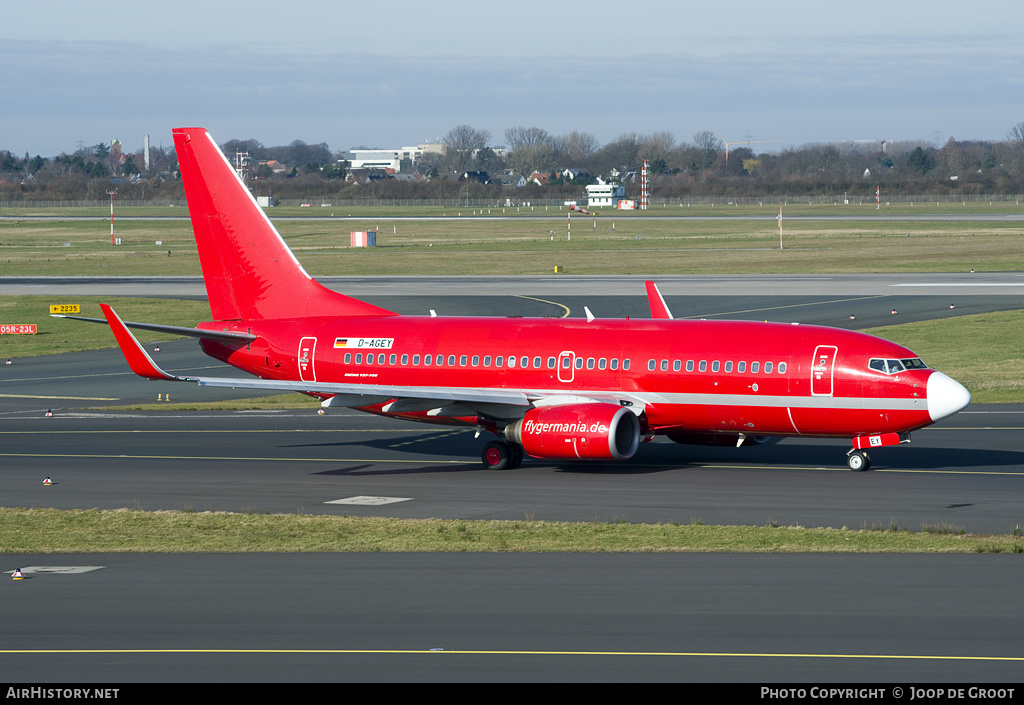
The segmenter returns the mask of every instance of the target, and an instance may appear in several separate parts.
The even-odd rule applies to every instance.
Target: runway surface
[[[886,683],[904,686],[952,682],[975,685],[1020,681],[1019,557],[983,555],[966,556],[449,554],[222,555],[87,555],[17,557],[24,565],[95,567],[87,572],[26,573],[26,581],[0,581],[0,610],[7,636],[0,658],[2,672],[22,683],[241,682],[435,682],[656,681],[770,684]],[[738,692],[759,698],[756,686]]]
[[[4,555],[2,572],[25,566],[104,566],[87,572],[30,572],[28,581],[3,581],[0,617],[19,636],[0,656],[0,668],[34,681],[431,680],[646,680],[758,682],[990,682],[1018,680],[1024,652],[1020,647],[1019,556],[523,555]],[[912,444],[873,451],[873,471],[854,474],[845,469],[846,442],[796,439],[744,449],[646,443],[632,462],[591,466],[530,461],[513,471],[483,471],[473,431],[416,425],[349,412],[129,412],[104,409],[173,393],[175,402],[253,395],[249,392],[147,382],[129,374],[117,350],[14,360],[0,369],[0,461],[5,505],[326,513],[407,517],[488,518],[868,527],[949,524],[973,533],[1008,533],[1024,522],[1022,507],[1024,406],[976,406],[914,435]],[[931,289],[949,278],[890,278],[871,294],[871,278],[827,284],[756,278],[747,292],[729,278],[703,284],[732,288],[732,296],[687,296],[688,277],[661,286],[677,316],[754,318],[852,327],[1022,307],[1019,275],[986,275],[987,287]],[[404,313],[580,315],[584,304],[604,316],[648,316],[640,278],[601,282],[510,280],[484,297],[485,281],[467,277],[444,289],[438,281],[356,282],[342,290]],[[156,360],[173,371],[229,371],[200,353],[194,340],[162,344]],[[328,503],[364,496],[403,499],[382,505]],[[763,288],[788,285],[797,293],[767,297]],[[417,298],[407,289],[425,284],[438,287]]]

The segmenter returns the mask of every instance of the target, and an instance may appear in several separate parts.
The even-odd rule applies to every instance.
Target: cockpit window
[[[927,365],[919,358],[899,359],[882,359],[877,358],[869,360],[869,368],[876,371],[886,374],[896,374],[907,370],[920,369],[927,369]]]

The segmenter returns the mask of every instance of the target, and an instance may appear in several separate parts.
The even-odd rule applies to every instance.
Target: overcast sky
[[[223,9],[217,2],[182,0],[166,5],[111,0],[96,7],[79,1],[42,1],[6,5],[0,32],[0,149],[50,156],[118,138],[130,152],[141,148],[146,132],[154,145],[170,145],[172,126],[207,126],[217,141],[254,138],[267,145],[327,142],[334,151],[355,146],[398,147],[435,140],[459,123],[490,131],[493,146],[502,145],[505,127],[536,125],[558,135],[579,129],[607,142],[626,132],[670,131],[681,142],[706,129],[727,140],[779,140],[754,146],[756,151],[810,143],[870,139],[947,141],[972,139],[1001,140],[1024,116],[1024,2],[1020,0],[958,1],[864,0],[843,4],[806,0],[723,0],[694,7],[680,0],[474,3],[453,0],[372,2],[353,8],[333,0],[294,0],[286,3],[257,0]]]

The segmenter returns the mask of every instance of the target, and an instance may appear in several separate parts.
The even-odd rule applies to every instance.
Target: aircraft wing
[[[395,413],[403,412],[441,410],[438,415],[455,416],[479,413],[489,416],[509,418],[521,416],[533,403],[527,394],[519,391],[482,388],[452,388],[354,384],[265,379],[179,376],[165,372],[156,364],[112,308],[105,304],[99,304],[132,371],[148,379],[197,383],[201,386],[254,389],[268,391],[307,392],[336,395],[324,403],[329,406],[357,407],[373,405],[396,400],[384,410]]]

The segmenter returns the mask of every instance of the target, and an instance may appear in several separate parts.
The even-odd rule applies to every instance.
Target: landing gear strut
[[[523,448],[517,444],[512,444],[497,440],[487,443],[482,452],[482,461],[487,469],[495,470],[514,469],[520,466],[524,457]]]
[[[871,465],[871,460],[867,453],[863,451],[854,449],[848,453],[848,466],[851,471],[867,471]]]

